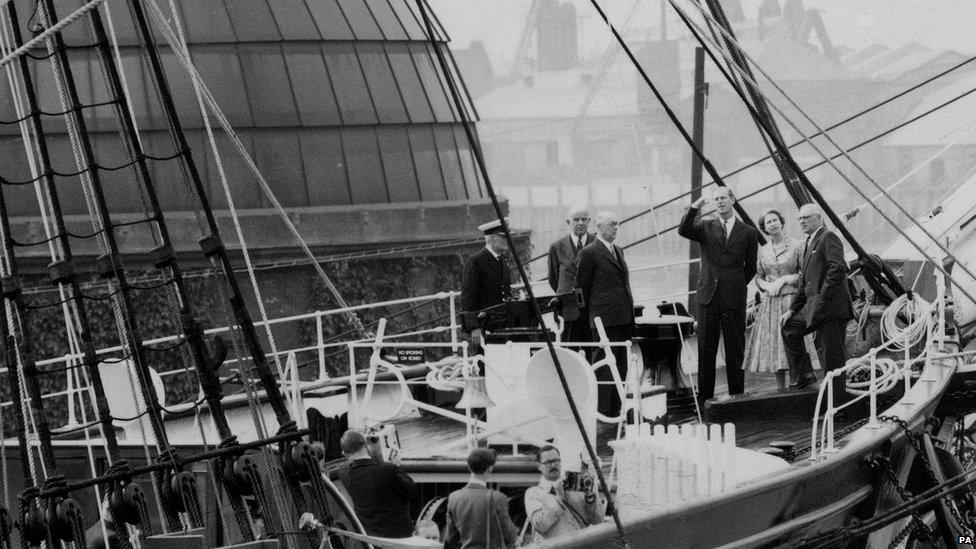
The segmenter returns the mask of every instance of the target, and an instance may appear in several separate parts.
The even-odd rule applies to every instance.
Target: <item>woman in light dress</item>
[[[778,386],[782,390],[786,390],[788,366],[780,330],[779,318],[791,305],[797,286],[803,251],[802,242],[791,239],[783,232],[784,218],[777,210],[767,210],[759,221],[759,229],[768,236],[767,243],[760,247],[755,281],[760,294],[760,303],[755,313],[755,321],[748,336],[744,359],[745,369],[754,372],[775,372]]]

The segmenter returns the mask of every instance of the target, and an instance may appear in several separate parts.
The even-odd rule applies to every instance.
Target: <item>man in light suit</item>
[[[508,500],[505,495],[487,486],[496,458],[494,451],[486,448],[477,448],[472,450],[467,459],[468,466],[471,476],[466,486],[451,493],[448,497],[446,510],[445,549],[505,549],[518,535],[518,530],[508,514]]]
[[[846,278],[847,271],[842,242],[838,236],[824,226],[820,208],[812,203],[801,206],[798,217],[800,228],[807,236],[801,266],[801,279],[790,309],[781,316],[782,334],[792,381],[791,388],[803,388],[816,381],[804,343],[804,335],[815,331],[814,342],[820,362],[826,372],[843,366],[846,360],[845,351],[846,325],[854,316]],[[835,398],[843,398],[844,392],[835,387]]]
[[[605,517],[605,502],[595,493],[595,483],[586,491],[568,491],[564,489],[559,450],[554,446],[548,445],[540,448],[537,453],[537,461],[542,477],[538,486],[529,487],[525,493],[525,509],[527,520],[531,521],[533,531],[544,538],[553,538],[582,529],[589,525],[601,524]]]
[[[758,230],[736,219],[734,213],[735,197],[727,187],[717,187],[711,196],[718,216],[707,220],[698,215],[706,197],[699,198],[685,213],[678,228],[678,234],[699,244],[701,249],[701,265],[696,293],[698,305],[698,360],[699,400],[706,400],[714,397],[715,365],[720,332],[724,337],[728,390],[730,397],[744,393],[744,375],[742,364],[744,356],[747,295],[747,285],[757,272]]]
[[[634,336],[634,303],[629,282],[629,273],[622,249],[613,243],[620,223],[618,217],[611,212],[600,212],[596,218],[597,238],[582,249],[577,259],[577,271],[575,284],[582,292],[593,337],[597,337],[594,320],[599,316],[604,326],[607,337],[611,342],[628,341]],[[619,414],[621,405],[619,393],[613,385],[603,383],[598,387],[598,410],[605,415],[614,416]],[[626,380],[627,365],[625,347],[615,347],[614,352],[621,380]],[[601,368],[597,373],[598,381],[612,381],[612,375],[608,368]]]
[[[576,261],[579,254],[584,247],[596,239],[594,234],[588,233],[589,221],[589,214],[587,209],[580,207],[572,209],[568,214],[566,222],[570,230],[569,234],[562,237],[551,244],[548,255],[548,281],[555,294],[563,294],[572,292],[575,287],[576,267]],[[591,339],[586,309],[581,309],[580,318],[574,321],[566,321],[562,337],[562,341],[577,342],[586,342]]]

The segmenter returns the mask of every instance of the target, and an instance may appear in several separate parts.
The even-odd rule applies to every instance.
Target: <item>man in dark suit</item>
[[[511,295],[510,274],[502,254],[509,250],[500,219],[478,226],[485,236],[485,248],[467,258],[463,269],[461,293],[461,311],[475,312],[500,303]],[[474,329],[470,335],[474,342],[481,342],[481,329]]]
[[[467,484],[461,489],[454,491],[448,496],[444,540],[444,549],[503,549],[509,546],[519,533],[508,513],[508,500],[505,495],[487,486],[496,458],[494,450],[484,448],[476,448],[468,455],[467,462],[471,475]]]
[[[398,538],[411,537],[413,530],[413,524],[410,513],[410,506],[419,497],[415,483],[400,467],[392,463],[375,460],[369,455],[365,438],[362,434],[354,430],[347,430],[339,440],[343,455],[349,460],[348,466],[340,471],[338,475],[350,495],[355,512],[363,524],[367,534],[374,536]]]
[[[790,309],[781,316],[782,334],[792,381],[791,387],[802,388],[817,382],[804,343],[804,335],[815,331],[814,342],[820,361],[825,371],[830,371],[843,366],[846,360],[845,351],[846,325],[854,315],[846,280],[846,263],[840,238],[824,226],[820,208],[812,203],[801,207],[798,216],[800,228],[807,236],[801,266],[801,279]],[[845,392],[836,390],[835,386],[835,398],[843,398]],[[838,378],[839,386],[843,379]]]
[[[576,261],[579,254],[584,247],[596,239],[594,234],[588,233],[589,219],[588,210],[582,207],[571,210],[568,214],[566,222],[570,229],[570,233],[552,243],[549,249],[548,258],[548,281],[555,294],[563,294],[572,292],[575,287],[576,267]],[[566,321],[562,337],[562,341],[577,342],[585,342],[590,340],[589,322],[584,308],[580,313],[580,318],[574,321]]]
[[[724,336],[724,343],[729,396],[741,395],[744,391],[744,374],[742,367],[744,353],[747,295],[747,284],[755,276],[757,268],[758,231],[734,217],[734,196],[728,187],[717,187],[712,195],[717,217],[706,219],[698,214],[706,199],[702,198],[694,202],[681,221],[678,231],[679,235],[698,243],[701,249],[701,265],[697,287],[698,317],[698,364],[699,400],[706,400],[714,397],[715,363],[720,333]]]
[[[582,291],[593,336],[597,337],[594,319],[600,317],[607,336],[610,342],[629,341],[634,335],[634,303],[629,282],[629,274],[622,248],[613,244],[619,224],[617,216],[610,212],[600,212],[596,218],[597,238],[582,249],[578,257],[575,284]],[[605,415],[614,416],[619,414],[621,402],[617,388],[609,384],[600,384],[598,390],[598,410]],[[621,380],[626,380],[627,363],[625,347],[616,347],[614,353]],[[596,372],[598,381],[612,381],[612,375],[608,368],[602,368]]]

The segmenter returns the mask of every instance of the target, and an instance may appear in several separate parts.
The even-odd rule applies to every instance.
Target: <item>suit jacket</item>
[[[678,229],[679,235],[699,243],[701,251],[701,262],[696,297],[699,304],[706,305],[716,304],[722,308],[745,309],[747,300],[747,284],[755,276],[757,268],[758,238],[758,230],[737,219],[727,239],[721,220],[716,219],[702,220],[698,215],[698,210],[690,207],[684,215]]]
[[[602,523],[605,517],[605,505],[599,495],[590,505],[585,502],[585,493],[572,491],[565,493],[565,502],[551,492],[552,484],[543,480],[540,485],[528,488],[525,493],[525,509],[527,520],[531,520],[533,531],[545,538],[553,538],[582,529],[588,526]]]
[[[468,257],[465,263],[462,277],[461,300],[461,311],[476,312],[490,306],[498,304],[511,295],[510,282],[510,273],[501,258],[496,259],[487,248],[482,248],[480,251]]]
[[[576,266],[577,255],[576,244],[576,237],[572,235],[566,235],[551,244],[548,255],[548,282],[555,293],[562,294],[569,292],[575,288]],[[587,233],[584,237],[584,247],[596,239],[595,235]]]
[[[399,466],[388,462],[380,462],[370,459],[358,459],[350,462],[346,468],[341,469],[338,476],[345,486],[351,498],[355,512],[362,522],[367,534],[375,536],[399,538],[412,536],[413,522],[410,515],[410,504],[419,497],[415,483]]]
[[[594,318],[600,317],[605,327],[632,324],[634,320],[634,304],[629,282],[629,273],[622,249],[614,244],[616,258],[600,240],[595,240],[584,247],[577,259],[577,272],[574,286],[581,289],[589,317],[591,327],[594,326]]]
[[[445,549],[487,549],[506,548],[518,535],[518,530],[508,514],[508,500],[505,495],[495,490],[491,490],[481,484],[469,482],[465,487],[450,494],[447,502],[445,536]]]
[[[854,315],[846,280],[846,263],[843,253],[843,243],[837,235],[824,227],[816,233],[807,245],[801,263],[801,277],[796,294],[790,308],[795,314],[802,310],[809,330],[828,321],[852,319]]]

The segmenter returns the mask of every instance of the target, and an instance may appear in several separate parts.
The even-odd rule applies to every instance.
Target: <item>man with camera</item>
[[[582,529],[589,525],[601,524],[605,517],[605,501],[596,494],[594,476],[587,471],[585,463],[581,473],[567,472],[564,479],[562,474],[560,452],[555,446],[547,445],[540,448],[537,453],[537,463],[542,476],[538,486],[530,487],[525,494],[525,511],[534,533],[544,538],[551,538]]]

